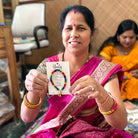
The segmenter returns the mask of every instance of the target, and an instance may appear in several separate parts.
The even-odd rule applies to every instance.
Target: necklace
[[[85,63],[87,63],[89,61],[90,57],[90,55],[89,55]],[[62,61],[64,61],[64,52],[62,55]]]
[[[55,87],[58,92],[59,90],[59,96],[63,95],[62,94],[62,92],[65,88],[67,83],[67,79],[65,74],[62,70],[58,69],[55,69],[55,70],[51,72],[50,79],[51,84]],[[64,79],[64,84],[62,88],[60,89],[55,85],[52,79],[53,75],[55,72],[59,72],[63,75]]]
[[[76,69],[75,71],[74,67],[72,71],[70,68],[70,75],[72,76],[80,69]],[[87,63],[92,56],[93,55],[89,55],[85,62],[82,66]],[[64,53],[63,51],[62,57],[62,61],[64,61]]]

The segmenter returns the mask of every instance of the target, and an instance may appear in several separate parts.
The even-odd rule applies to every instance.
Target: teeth
[[[70,44],[78,44],[78,42],[70,42]]]

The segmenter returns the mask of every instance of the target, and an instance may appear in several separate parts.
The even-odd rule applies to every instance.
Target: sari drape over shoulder
[[[113,63],[120,64],[124,70],[125,71],[124,74],[125,75],[129,77],[129,80],[127,80],[124,82],[123,82],[121,90],[121,95],[123,100],[127,100],[126,99],[130,100],[134,99],[138,99],[138,79],[135,79],[137,78],[131,76],[131,71],[136,70],[134,69],[138,69],[138,42],[137,42],[133,49],[131,51],[128,55],[120,56],[119,56],[115,47],[111,46],[107,46],[101,51],[100,55],[104,57]]]
[[[70,119],[71,118],[75,116],[76,120],[69,124],[58,137],[61,138],[69,137],[78,138],[103,138],[112,137],[112,138],[116,137],[125,138],[131,138],[132,136],[124,131],[119,130],[115,129],[110,126],[103,128],[101,128],[98,126],[104,118],[103,117],[99,111],[100,110],[95,110],[95,112],[94,113],[87,116],[78,116],[79,112],[84,110],[91,109],[91,108],[96,106],[96,102],[95,99],[88,100],[88,94],[84,94],[79,96],[64,95],[60,97],[57,95],[51,96],[53,97],[48,98],[48,102],[50,103],[49,109],[40,126],[36,132],[28,137],[29,138],[33,138],[39,136],[39,137],[52,138],[56,138],[57,130],[67,123]],[[83,65],[79,71],[71,77],[71,85],[78,79],[86,75],[90,75],[92,77],[102,85],[104,86],[104,85],[112,75],[117,74],[120,81],[120,87],[122,82],[123,76],[123,71],[120,65],[114,64],[103,60],[97,57],[92,57],[88,62]],[[54,61],[58,61],[58,57],[57,55],[46,59],[46,61],[50,62]],[[41,65],[45,66],[43,61],[43,63],[39,65]],[[40,68],[38,68],[42,71],[44,70]]]

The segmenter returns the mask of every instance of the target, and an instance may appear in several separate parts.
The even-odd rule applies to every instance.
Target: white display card
[[[69,62],[65,62],[66,61],[62,62],[46,62],[47,72],[47,76],[49,80],[48,86],[49,94],[50,95],[66,95],[71,93],[69,93],[70,83],[70,75],[69,66]]]

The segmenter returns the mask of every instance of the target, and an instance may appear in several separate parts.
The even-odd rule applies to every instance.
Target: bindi
[[[75,10],[77,9],[74,9],[74,13],[75,15],[77,11]]]
[[[76,26],[76,24],[72,25],[75,26]]]

